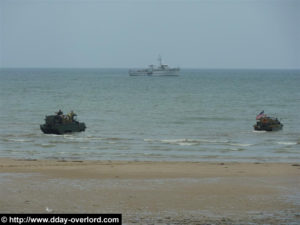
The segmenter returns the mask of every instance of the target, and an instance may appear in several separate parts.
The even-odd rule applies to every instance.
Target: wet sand
[[[133,162],[99,161],[18,160],[16,159],[0,158],[0,213],[122,213],[123,219],[123,224],[259,224],[295,224],[300,223],[300,164],[280,163],[211,163],[201,162],[197,163],[189,162]]]

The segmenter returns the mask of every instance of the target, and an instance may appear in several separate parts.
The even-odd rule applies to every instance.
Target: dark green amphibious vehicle
[[[277,118],[267,117],[266,117],[256,121],[258,122],[254,125],[254,129],[258,131],[276,131],[282,129],[283,126]]]
[[[279,130],[283,128],[283,124],[276,118],[267,116],[266,113],[265,115],[263,110],[260,114],[258,114],[256,118],[257,122],[254,126],[253,126],[255,130],[260,131],[275,131]]]
[[[85,123],[78,122],[75,117],[78,116],[72,111],[66,115],[65,116],[61,110],[60,110],[54,115],[46,116],[45,119],[45,124],[40,125],[40,128],[44,134],[62,134],[76,132],[80,132],[85,131],[86,128]]]

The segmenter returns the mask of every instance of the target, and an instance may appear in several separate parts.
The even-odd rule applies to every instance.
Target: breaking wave
[[[144,139],[145,142],[154,143],[159,143],[176,145],[187,146],[197,145],[206,144],[225,144],[229,142],[228,140],[219,140],[201,139],[191,139],[186,138],[182,139],[165,139],[161,140],[151,139]]]
[[[282,145],[296,145],[299,143],[295,142],[277,142],[277,144]]]

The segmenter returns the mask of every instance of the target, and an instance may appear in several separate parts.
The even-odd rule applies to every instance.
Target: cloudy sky
[[[300,0],[0,0],[0,67],[68,67],[124,68],[141,67],[157,63],[157,58],[159,54],[163,57],[163,61],[171,66],[179,66],[185,68],[300,68]]]

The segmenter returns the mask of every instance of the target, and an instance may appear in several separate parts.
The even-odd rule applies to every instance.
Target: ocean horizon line
[[[110,70],[127,70],[135,68],[142,68],[140,67],[0,67],[0,70],[4,70],[23,69],[27,70],[30,69],[35,69],[33,70],[39,69],[44,70],[42,69],[47,69],[70,70],[99,70],[103,69]],[[288,70],[295,71],[300,70],[300,68],[245,68],[237,68],[239,67],[233,68],[235,67],[229,68],[224,68],[196,67],[180,67],[180,69],[187,70],[279,70],[277,71]]]

